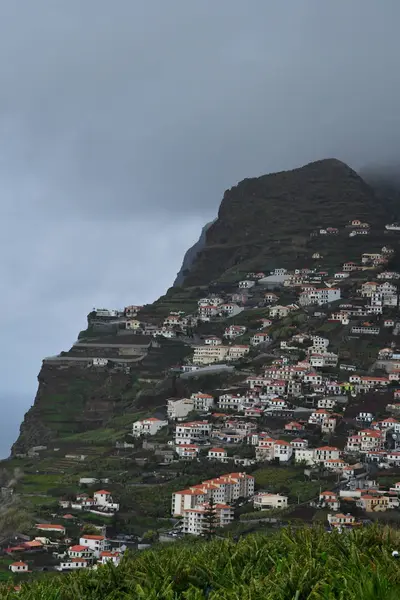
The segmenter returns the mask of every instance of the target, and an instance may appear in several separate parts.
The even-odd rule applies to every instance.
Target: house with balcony
[[[168,425],[168,420],[159,419],[154,417],[149,417],[149,418],[137,421],[133,423],[132,430],[132,434],[134,437],[147,436],[152,436],[156,434],[159,430]]]
[[[228,455],[226,450],[224,448],[214,447],[208,451],[207,459],[227,463],[229,459],[228,460]]]
[[[212,428],[212,424],[207,421],[195,421],[191,422],[177,424],[175,428],[175,445],[190,444],[203,445],[208,444]]]

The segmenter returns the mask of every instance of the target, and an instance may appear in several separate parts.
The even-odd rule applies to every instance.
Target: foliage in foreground
[[[240,539],[237,543],[231,540],[217,540],[212,542],[184,543],[156,549],[126,558],[117,569],[107,565],[97,571],[84,571],[23,586],[20,593],[0,591],[1,599],[38,600],[184,600],[332,600],[392,600],[400,598],[400,561],[392,558],[392,550],[400,548],[400,532],[386,528],[372,527],[347,534],[328,533],[317,529],[282,530],[273,536],[255,535]]]

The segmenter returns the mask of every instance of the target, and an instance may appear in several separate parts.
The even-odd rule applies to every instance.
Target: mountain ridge
[[[259,270],[267,261],[269,254],[275,258],[281,253],[282,244],[287,244],[294,240],[302,253],[306,256],[312,230],[324,226],[329,219],[332,226],[343,226],[352,218],[373,219],[382,226],[388,216],[383,204],[379,202],[374,190],[350,167],[337,159],[324,159],[287,171],[245,179],[225,192],[219,208],[217,220],[208,228],[204,246],[197,254],[182,285],[188,286],[205,284],[210,276],[217,279],[231,268],[236,276],[241,271],[252,270],[251,260],[255,260],[254,268]],[[290,266],[291,261],[286,261],[282,255],[283,266]]]

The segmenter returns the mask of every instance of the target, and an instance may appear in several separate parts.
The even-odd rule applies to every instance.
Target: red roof
[[[85,546],[81,545],[74,545],[69,548],[69,551],[75,552],[79,552],[86,551],[89,549]]]
[[[87,561],[85,559],[81,558],[74,558],[70,559],[70,562],[84,562],[86,563]]]
[[[36,528],[41,529],[56,529],[64,531],[65,529],[65,527],[61,525],[55,524],[36,524]]]
[[[19,566],[26,567],[27,565],[26,563],[19,561],[21,562],[15,562],[10,565],[11,566]]]
[[[227,451],[223,448],[212,448],[208,451],[211,452],[225,452]]]
[[[93,494],[110,494],[110,492],[106,490],[100,490],[98,491],[97,491]]]
[[[101,535],[83,535],[82,534],[81,539],[96,540],[97,540],[101,541],[105,539],[105,537]]]

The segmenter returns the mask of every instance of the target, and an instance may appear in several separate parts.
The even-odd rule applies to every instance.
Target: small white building
[[[200,450],[199,446],[192,444],[179,444],[175,446],[175,451],[179,458],[185,460],[193,460],[197,458]]]
[[[168,425],[168,421],[159,419],[157,418],[151,417],[146,419],[134,422],[133,425],[133,436],[137,437],[149,435],[154,435],[162,428]]]
[[[61,571],[68,570],[75,570],[83,568],[87,568],[89,565],[87,560],[82,558],[71,558],[69,559],[61,562],[59,566],[58,565],[57,570]]]
[[[204,336],[204,342],[206,345],[217,346],[222,344],[222,340],[218,337],[214,335]]]
[[[214,447],[215,448],[211,448],[208,452],[208,459],[211,460],[216,460],[224,463],[228,462],[228,456],[227,452],[224,448]]]
[[[100,553],[100,561],[102,565],[104,565],[108,563],[112,563],[116,566],[118,566],[121,560],[121,553],[119,552],[104,551]]]
[[[12,563],[9,565],[9,569],[14,573],[27,573],[28,571],[28,566],[25,562],[19,561]]]
[[[270,341],[270,337],[268,333],[269,332],[256,332],[250,339],[250,344],[254,346],[264,343],[266,343]]]
[[[238,287],[241,289],[248,289],[252,288],[255,284],[255,281],[249,280],[243,280],[238,283]]]
[[[186,398],[182,398],[180,399],[169,399],[167,402],[167,413],[168,419],[173,421],[178,420],[176,421],[182,420],[187,417],[188,414],[194,410],[194,404],[192,399]]]
[[[253,505],[255,509],[265,509],[263,510],[272,509],[282,509],[287,508],[288,504],[288,500],[287,496],[282,495],[263,492],[259,492],[254,496],[253,501]]]

